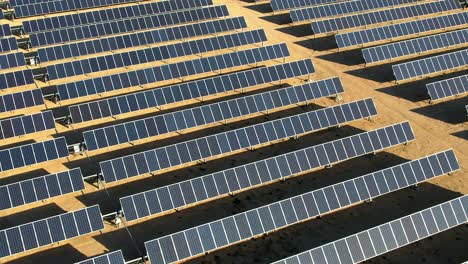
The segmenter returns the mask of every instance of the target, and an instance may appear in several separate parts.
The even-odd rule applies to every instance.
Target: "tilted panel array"
[[[23,145],[20,146],[2,150],[0,152],[0,172],[6,171],[36,164],[69,156],[68,150],[68,146],[64,137],[60,137],[55,139],[43,141],[41,142]]]
[[[119,20],[132,17],[136,17],[160,13],[206,6],[213,4],[211,0],[171,0],[169,1],[165,1],[121,7],[85,12],[36,19],[22,22],[23,28],[26,33],[45,31],[61,28],[72,27],[82,25],[99,23],[105,21]]]
[[[17,41],[15,37],[7,37],[3,38],[0,38],[0,52],[7,52],[11,51],[16,50],[18,49],[18,45]]]
[[[369,25],[415,17],[438,13],[462,8],[458,0],[445,0],[443,1],[429,2],[415,5],[399,7],[366,13],[346,16],[312,22],[311,24],[313,33],[318,34],[336,32],[340,30],[354,28]]]
[[[314,111],[267,122],[191,140],[184,142],[115,159],[102,162],[100,164],[102,174],[107,183],[128,178],[177,166],[188,163],[228,154],[233,152],[267,144],[313,132],[338,125],[340,121],[343,122],[344,117],[340,115],[341,108],[331,108],[321,111]],[[303,129],[299,129],[293,125],[293,120],[296,121],[302,116],[307,116],[307,118],[302,118],[301,122],[305,121],[302,125]],[[361,111],[368,111],[367,107]],[[361,113],[362,116],[366,115]]]
[[[125,261],[121,250],[116,250],[118,251],[113,251],[109,253],[92,258],[82,261],[74,263],[76,264],[125,264]]]
[[[371,1],[360,0],[356,1],[351,1],[339,2],[334,4],[315,6],[310,7],[301,9],[293,10],[289,12],[292,22],[297,22],[335,16],[361,12],[369,10],[395,6],[404,4],[413,3],[420,1],[421,0],[400,0],[378,1]]]
[[[12,53],[1,55],[0,56],[0,70],[8,69],[26,65],[25,56],[24,58],[24,53],[20,52],[16,52],[18,53]]]
[[[300,8],[308,6],[320,5],[337,2],[344,1],[348,1],[346,0],[290,0],[286,1],[282,0],[271,0],[271,6],[273,11],[281,11]]]
[[[432,101],[446,98],[463,94],[468,92],[468,75],[463,75],[443,80],[436,82],[426,84],[426,87],[431,100]]]
[[[311,100],[318,98],[336,95],[343,92],[343,88],[338,78],[334,78],[314,83],[310,83],[255,95],[240,98],[204,106],[189,109],[165,114],[163,115],[128,122],[83,132],[83,136],[88,150],[92,150],[99,149],[151,137],[198,127],[219,122],[226,122],[231,119],[238,118],[253,114],[275,110],[291,105],[305,103]]]
[[[184,260],[231,245],[248,240],[261,235],[291,226],[304,221],[310,220],[324,214],[330,213],[365,201],[374,198],[403,189],[447,173],[453,172],[452,166],[444,153],[440,153],[443,165],[439,165],[438,156],[432,156],[436,163],[430,163],[427,157],[422,159],[402,164],[319,189],[240,213],[155,239],[144,243],[150,263],[170,263]],[[341,263],[336,259],[327,263]],[[452,165],[458,167],[457,163]]]
[[[104,52],[108,51],[112,51],[134,47],[154,44],[168,41],[179,40],[183,40],[194,37],[213,34],[242,29],[247,27],[246,22],[244,17],[235,17],[198,23],[165,28],[116,36],[104,37],[97,39],[73,43],[69,43],[48,47],[38,48],[38,55],[40,62],[44,62],[76,57]]]
[[[286,43],[278,44],[245,50],[180,62],[162,65],[150,68],[125,72],[102,77],[93,78],[61,85],[57,85],[57,91],[60,99],[64,100],[119,90],[126,88],[133,87],[181,78],[211,72],[227,69],[234,67],[243,66],[255,63],[287,57],[290,55]]]
[[[39,113],[15,117],[7,119],[0,120],[0,139],[4,139],[27,135],[42,131],[53,129],[55,128],[55,122],[54,117],[52,111],[46,111]]]
[[[81,171],[78,167],[77,169],[70,170],[38,177],[2,186],[0,186],[0,210],[8,209],[43,200],[83,190],[85,188]]]
[[[291,152],[274,157],[262,160],[184,181],[136,194],[120,198],[120,202],[127,222],[132,221],[156,214],[204,202],[210,199],[218,198],[230,194],[273,182],[277,180],[286,178],[335,163],[380,150],[376,144],[376,149],[365,150],[358,147],[366,142],[371,145],[370,137],[356,135],[351,137],[341,139],[315,146]],[[314,113],[323,111],[337,114],[339,124],[343,124],[364,118],[368,118],[377,114],[375,107],[371,98],[340,105],[320,110]],[[294,128],[299,132],[304,130],[303,125],[307,126],[309,115],[305,114],[292,119]],[[379,130],[380,137],[385,138],[386,134],[394,135],[393,127],[383,130]],[[405,142],[404,138],[400,141],[396,138],[391,143],[384,145],[382,149]],[[378,140],[377,132],[372,132],[372,138]],[[323,155],[318,160],[316,154]]]
[[[468,43],[468,29],[464,29],[460,30],[428,36],[404,41],[402,41],[368,48],[361,50],[366,63],[375,63],[399,58],[412,55],[418,55],[422,53],[456,46]]]
[[[463,196],[418,212],[392,221],[347,237],[335,241],[315,248],[273,263],[274,264],[295,264],[318,263],[360,263],[386,253],[437,234],[468,222],[468,195]]]
[[[0,24],[0,37],[11,36],[12,34],[11,29],[9,24]]]
[[[435,56],[413,61],[408,62],[395,65],[392,66],[393,73],[397,81],[407,80],[432,74],[441,73],[450,70],[468,66],[468,49],[458,51]]]
[[[0,247],[0,257],[10,256],[18,253],[37,248],[87,234],[104,229],[104,225],[101,213],[98,205],[96,205],[75,211],[62,214],[36,221],[18,226],[6,229],[0,231],[0,243],[3,247]]]
[[[41,89],[34,89],[36,90],[31,90],[8,94],[0,96],[0,113],[3,113],[21,109],[42,105],[44,104],[44,100],[43,95]]]
[[[468,23],[468,12],[458,13],[434,17],[424,19],[378,27],[346,33],[338,34],[335,37],[337,44],[339,48],[344,48],[362,45],[366,45],[375,42],[408,36],[417,35],[423,33],[427,34],[432,31],[442,30],[465,25]]]
[[[69,108],[70,115],[73,123],[80,123],[137,111],[152,108],[160,108],[166,105],[189,100],[200,99],[207,96],[229,92],[254,86],[306,75],[313,73],[314,69],[311,59],[306,59],[267,67],[227,74],[220,76],[193,81],[154,89],[142,92],[134,93],[102,100],[71,106]]]
[[[166,14],[158,14],[147,16],[99,23],[75,27],[54,30],[30,34],[30,39],[32,47],[36,47],[75,41],[128,32],[133,32],[141,30],[180,24],[205,20],[223,17],[229,15],[227,7],[223,5],[196,9],[173,12]]]
[[[32,4],[44,2],[55,1],[57,0],[9,0],[9,2],[10,6],[15,7],[13,6],[27,5]]]
[[[35,83],[33,73],[31,69],[27,69],[25,70],[19,70],[11,72],[4,73],[0,73],[0,89],[4,89],[27,85]]]
[[[104,7],[110,5],[120,4],[134,2],[138,0],[84,0],[76,1],[60,0],[52,1],[40,2],[23,5],[18,5],[14,7],[15,16],[18,18],[50,14],[55,13],[65,12],[99,7]]]
[[[259,43],[266,41],[266,33],[261,29],[208,38],[181,42],[169,45],[154,47],[119,53],[114,53],[110,55],[106,55],[52,65],[46,67],[49,79],[52,80],[113,69],[152,62],[163,61],[169,59],[225,49],[238,47],[244,45]]]

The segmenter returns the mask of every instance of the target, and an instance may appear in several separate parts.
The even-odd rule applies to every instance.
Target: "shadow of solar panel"
[[[327,110],[315,112],[313,111],[306,114],[301,114],[237,129],[200,138],[127,156],[111,160],[100,162],[101,172],[106,182],[112,182],[140,175],[178,166],[185,164],[229,154],[234,152],[261,146],[277,142],[338,125],[338,120],[332,108]],[[303,130],[293,126],[293,120],[301,119]],[[359,111],[356,115],[362,115]]]
[[[31,69],[26,69],[28,70],[21,70],[10,72],[4,73],[0,73],[0,89],[4,89],[11,88],[33,84],[35,83],[33,73]]]
[[[151,108],[160,108],[169,104],[179,102],[196,99],[203,99],[203,97],[225,92],[229,92],[254,86],[306,75],[313,73],[314,69],[311,59],[296,61],[263,68],[244,71],[184,83],[121,96],[89,103],[85,103],[68,107],[73,123],[79,123],[141,110]]]
[[[125,261],[121,250],[118,250],[86,260],[75,263],[76,264],[125,264]]]
[[[415,17],[443,12],[462,8],[458,0],[446,0],[442,1],[423,3],[415,5],[399,7],[366,13],[353,15],[345,16],[312,22],[311,24],[314,34],[318,34],[335,32],[340,30],[354,28],[369,25]]]
[[[301,253],[273,263],[276,264],[291,264],[322,263],[321,260],[332,261],[337,255],[343,263],[358,263],[400,248],[426,238],[468,222],[468,217],[466,213],[468,210],[468,195],[463,196],[440,204],[432,207],[361,232],[332,242]]]
[[[468,43],[468,29],[459,30],[423,37],[384,45],[367,48],[362,50],[364,59],[367,64],[379,62],[388,60],[397,59],[407,56],[414,55],[418,55],[425,52],[457,46],[463,44]]]
[[[328,5],[313,6],[301,9],[293,10],[289,11],[292,22],[297,22],[329,17],[361,12],[376,9],[395,6],[400,5],[418,2],[421,0],[400,0],[378,1],[358,1],[350,1],[340,2]]]
[[[286,199],[218,220],[145,242],[145,247],[151,263],[170,263],[183,260],[230,245],[251,239],[265,233],[288,227],[303,221],[353,205],[363,202],[369,199],[406,188],[419,183],[453,171],[449,166],[445,172],[438,164],[429,164],[429,156],[418,160],[398,165],[385,170],[379,171]],[[438,174],[424,174],[422,160],[431,166],[439,166]],[[379,189],[377,183],[381,182],[385,183],[388,178],[399,184],[392,189]],[[412,168],[419,169],[422,173],[418,175],[413,174]],[[448,164],[446,154],[442,153],[443,163]],[[431,158],[437,162],[438,157],[434,154]],[[183,248],[189,248],[188,253],[184,253]],[[328,258],[329,263],[340,263],[333,261]],[[212,247],[208,244],[211,239]],[[411,170],[404,171],[405,167]],[[466,214],[464,219],[466,223]]]
[[[32,47],[36,47],[73,41],[81,40],[103,36],[137,31],[154,28],[205,20],[223,17],[229,15],[226,5],[203,8],[166,13],[126,19],[115,21],[104,22],[81,26],[34,33],[30,35],[30,40]]]
[[[181,78],[209,72],[213,72],[225,69],[247,65],[265,61],[288,57],[290,55],[286,43],[272,45],[256,48],[217,55],[191,60],[163,65],[139,70],[130,71],[122,73],[79,81],[56,86],[60,100],[64,100],[76,98],[118,90],[126,88],[133,87]]]
[[[43,219],[11,228],[0,230],[0,239],[2,247],[0,247],[0,257],[8,256],[55,243],[104,229],[104,225],[101,213],[98,205],[97,205],[71,212],[66,213]]]
[[[2,55],[0,55],[0,69],[2,70],[26,65],[24,54],[25,53],[19,52],[17,53],[13,53]]]
[[[43,112],[30,115],[21,116],[7,119],[0,120],[0,139],[4,139],[22,136],[48,130],[55,128],[55,122],[54,117],[51,111],[47,111]]]
[[[210,199],[221,197],[225,195],[239,192],[262,185],[271,183],[279,179],[283,179],[360,156],[371,153],[371,151],[359,153],[348,151],[354,147],[351,140],[352,136],[319,145],[299,150],[218,172],[144,192],[121,198],[120,202],[127,222],[167,211],[173,210],[183,206],[188,206],[204,202]],[[358,101],[327,108],[293,117],[291,121],[295,130],[299,133],[309,126],[306,121],[310,117],[314,118],[313,123],[319,122],[318,116],[331,116],[336,115],[340,125],[363,118],[369,118],[377,114],[375,107],[371,99],[365,99]],[[326,150],[329,157],[337,157],[319,163],[316,154],[317,150]],[[387,148],[401,143],[397,140],[381,148]],[[383,130],[378,134],[385,136],[387,131]],[[168,190],[168,195],[162,195],[164,190]],[[389,135],[393,135],[391,128],[389,128]],[[363,140],[370,141],[369,137]],[[164,204],[169,206],[160,206]]]
[[[204,39],[200,39],[162,46],[148,48],[90,58],[51,65],[46,67],[49,79],[52,80],[91,73],[101,71],[158,61],[208,52],[218,50],[238,47],[243,45],[247,45],[266,41],[266,33],[261,29],[220,36]]]
[[[69,155],[68,151],[67,144],[64,137],[60,137],[55,139],[29,144],[2,150],[0,152],[0,172],[11,170],[40,163],[65,157]]]
[[[375,42],[408,36],[421,34],[443,29],[447,30],[451,28],[468,24],[468,12],[461,12],[447,15],[428,18],[401,23],[397,23],[390,25],[355,31],[353,32],[338,34],[335,36],[336,42],[339,48],[344,48],[362,45],[366,45]]]
[[[34,89],[36,90],[31,90],[8,94],[0,96],[0,113],[8,112],[12,111],[26,108],[41,105],[45,104],[44,103],[43,97],[41,89]]]
[[[425,84],[428,91],[431,101],[438,100],[459,95],[463,94],[468,92],[468,75],[459,76],[452,78],[443,80],[436,82]]]
[[[12,35],[11,29],[9,24],[1,24],[0,27],[0,37],[8,36]]]
[[[95,11],[81,12],[73,14],[35,19],[22,22],[23,28],[26,33],[38,32],[77,26],[97,23],[105,21],[120,20],[132,17],[137,17],[162,13],[199,7],[208,6],[213,4],[212,0],[169,0],[171,1],[149,3],[129,6],[117,7],[110,9],[99,10]]]
[[[238,119],[253,114],[266,113],[296,104],[303,104],[314,99],[331,96],[343,93],[343,88],[338,77],[321,81],[277,90],[240,98],[202,106],[138,120],[92,130],[83,132],[83,136],[86,144],[87,150],[94,150],[126,143],[156,136],[204,126],[210,124],[226,122],[232,119]]]
[[[65,44],[42,48],[38,49],[38,57],[41,62],[51,61],[69,58],[115,50],[164,42],[169,41],[185,39],[200,36],[230,31],[234,30],[243,29],[247,27],[244,17],[234,17],[223,19],[203,22],[159,29],[122,35],[99,38],[99,39],[85,41],[74,43]]]
[[[459,51],[453,52],[408,62],[395,65],[392,66],[393,73],[397,81],[402,81],[412,79],[419,77],[423,77],[427,75],[441,73],[450,70],[465,67],[468,65],[468,49]]]
[[[0,38],[0,52],[7,52],[18,49],[18,45],[15,37],[7,37],[5,38]]]
[[[79,191],[85,188],[82,174],[80,168],[74,169],[57,173],[34,178],[2,186],[0,186],[0,210],[12,208],[55,197]]]
[[[304,7],[309,6],[320,5],[337,2],[344,1],[348,1],[346,0],[286,0],[288,1],[280,0],[271,0],[271,6],[273,11],[282,11],[290,9],[295,9]]]

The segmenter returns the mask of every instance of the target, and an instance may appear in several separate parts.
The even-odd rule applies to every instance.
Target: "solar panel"
[[[0,9],[0,19],[4,19],[5,18],[4,15],[3,10]]]
[[[384,45],[367,48],[362,50],[362,52],[364,59],[367,64],[375,63],[390,60],[399,59],[406,56],[415,55],[440,49],[452,47],[468,43],[468,29],[464,29],[460,30],[438,34],[404,41],[392,43]]]
[[[276,110],[296,104],[305,103],[311,100],[318,98],[336,95],[343,92],[343,88],[339,78],[335,78],[312,83],[285,88],[256,95],[249,96],[179,111],[123,123],[119,124],[95,129],[83,132],[83,136],[86,144],[87,150],[94,150],[131,142],[147,138],[194,128],[220,122],[226,122],[231,119],[236,119],[249,115]]]
[[[468,92],[468,75],[463,75],[443,80],[436,82],[425,84],[428,91],[431,101],[438,100],[459,95],[463,94]]]
[[[60,159],[69,155],[68,151],[68,147],[66,141],[64,137],[57,138],[36,143],[21,145],[21,146],[0,150],[0,172],[6,171],[36,164],[52,160]]]
[[[37,2],[25,5],[15,6],[14,7],[15,16],[18,18],[33,16],[44,15],[55,13],[86,9],[98,7],[102,7],[117,4],[136,2],[138,0],[84,0],[76,1],[60,0],[55,1],[45,1]]]
[[[70,116],[74,124],[137,111],[152,108],[167,108],[172,104],[185,101],[185,105],[196,100],[203,100],[204,97],[227,93],[246,88],[310,74],[314,72],[314,68],[311,59],[306,59],[267,67],[237,72],[209,78],[158,88],[136,93],[132,93],[107,99],[71,106],[69,108]]]
[[[0,210],[12,208],[55,197],[79,191],[84,189],[83,177],[80,168],[70,170],[38,177],[5,185],[0,187]]]
[[[13,7],[16,6],[32,4],[37,3],[46,2],[55,1],[53,0],[9,0],[9,4]]]
[[[2,55],[0,55],[0,70],[8,69],[26,65],[24,54],[25,53],[19,52],[15,53],[11,53]]]
[[[359,143],[359,134],[315,146],[287,153],[270,158],[206,175],[166,186],[120,198],[120,202],[127,222],[133,221],[148,216],[204,202],[230,194],[239,192],[262,185],[269,184],[279,179],[284,179],[316,169],[356,157],[372,153],[375,149],[368,152],[363,150],[359,153],[349,150],[353,149],[352,138],[357,139]],[[345,112],[348,116],[339,118],[340,125],[346,123],[363,118],[368,118],[377,114],[372,99],[365,99],[358,101],[331,107],[317,111],[315,113],[331,111],[342,117]],[[293,125],[296,129],[303,130],[301,120],[307,119],[307,113],[293,119]],[[315,151],[322,153],[329,152],[330,160],[316,160]],[[382,147],[382,149],[401,143],[396,140]],[[387,129],[390,135],[396,134],[391,127]],[[371,144],[368,136],[361,143]],[[386,130],[382,130],[380,134],[385,135]],[[337,151],[332,150],[334,145]],[[345,142],[350,143],[345,146]],[[356,116],[351,113],[355,112]]]
[[[369,229],[315,248],[273,263],[276,264],[297,264],[330,262],[338,258],[340,259],[341,263],[359,263],[413,243],[468,222],[468,194],[464,196],[451,200],[378,226]]]
[[[453,171],[450,167],[443,168],[439,164],[436,156],[432,156],[436,163],[432,163],[427,157],[409,163],[405,163],[389,168],[299,195],[227,217],[171,234],[150,241],[144,242],[150,263],[169,263],[181,261],[237,243],[248,240],[263,234],[292,226],[298,223],[354,205],[376,197],[400,190]],[[444,165],[449,165],[449,161],[442,152]],[[341,263],[330,259],[328,263]],[[432,167],[436,167],[438,171],[434,173]],[[417,168],[419,174],[412,171]]]
[[[224,5],[196,9],[179,11],[175,12],[151,15],[141,17],[124,19],[115,21],[104,22],[87,25],[34,33],[30,34],[31,47],[36,47],[62,43],[81,40],[100,37],[102,36],[132,32],[148,29],[199,21],[223,17],[229,15],[227,7]]]
[[[234,17],[219,20],[209,21],[191,24],[152,30],[143,32],[107,37],[74,43],[69,43],[48,47],[38,49],[38,56],[40,61],[44,62],[76,57],[109,51],[147,45],[176,40],[184,40],[188,38],[230,31],[234,30],[243,29],[247,27],[244,17]]]
[[[391,22],[398,20],[443,12],[462,8],[458,0],[446,0],[444,1],[428,2],[415,5],[391,8],[367,13],[344,16],[312,22],[311,24],[314,34],[319,34],[336,32],[340,30],[353,28],[386,22]]]
[[[300,8],[308,6],[320,5],[344,1],[349,1],[347,0],[290,0],[286,1],[282,0],[271,0],[271,6],[273,11],[281,11]]]
[[[293,10],[289,12],[292,22],[298,22],[322,18],[342,15],[361,12],[376,9],[395,6],[404,4],[413,3],[420,1],[421,0],[400,0],[378,1],[370,1],[360,0],[356,1],[339,2],[332,4],[326,5],[314,6],[301,9]]]
[[[56,29],[96,23],[106,21],[121,20],[126,18],[143,16],[179,10],[187,9],[212,5],[212,0],[172,0],[164,2],[157,2],[128,6],[118,7],[110,9],[105,9],[94,11],[82,12],[71,14],[35,19],[22,22],[23,28],[26,33],[46,31]]]
[[[468,65],[468,49],[462,50],[417,60],[399,64],[392,66],[393,73],[397,81],[402,81],[424,76],[442,73],[448,70],[454,70],[458,68],[465,67]]]
[[[343,48],[351,47],[361,45],[363,46],[375,42],[387,40],[394,40],[395,38],[399,38],[423,34],[427,34],[433,31],[442,30],[448,30],[451,28],[467,25],[468,21],[468,12],[458,13],[412,21],[367,29],[360,30],[352,32],[339,34],[335,36],[338,47]]]
[[[41,89],[34,89],[36,90],[31,90],[8,94],[0,96],[0,113],[3,113],[17,110],[35,106],[43,105],[44,103],[43,97]]]
[[[330,109],[317,112],[313,111],[304,114],[300,114],[254,125],[183,142],[176,144],[147,151],[111,160],[100,162],[101,172],[106,182],[111,182],[116,181],[181,165],[229,154],[238,151],[273,143],[338,125],[340,120],[342,123],[344,118],[338,112],[340,108],[330,108]],[[293,126],[293,122],[301,118],[303,129]],[[365,116],[360,111],[356,116]],[[372,113],[372,109],[366,111]]]
[[[68,83],[56,86],[59,97],[62,100],[70,99],[119,90],[126,88],[139,86],[191,76],[197,75],[203,73],[213,72],[234,67],[242,66],[275,59],[289,57],[289,51],[285,43],[244,50],[179,62],[143,69],[114,74],[109,76],[99,77]]]
[[[6,38],[0,38],[0,52],[7,52],[11,51],[19,49],[18,48],[18,44],[15,37],[8,37]]]
[[[121,250],[117,250],[109,253],[86,260],[75,263],[76,264],[125,264],[125,261]]]
[[[8,36],[12,35],[11,29],[9,24],[1,24],[0,27],[0,37]]]
[[[0,249],[0,257],[8,256],[55,243],[104,229],[104,226],[101,213],[98,205],[94,205],[83,209],[58,215],[6,229],[0,231],[0,239],[2,246]]]
[[[4,139],[27,135],[42,131],[50,130],[55,128],[55,124],[54,117],[51,110],[39,113],[15,117],[8,119],[4,119],[0,120],[0,139]]]
[[[255,30],[208,38],[181,42],[173,44],[142,49],[83,59],[51,65],[46,67],[49,79],[52,80],[91,73],[101,71],[141,64],[152,62],[160,61],[197,54],[236,47],[263,42],[267,40],[266,35],[263,29]]]
[[[2,90],[4,89],[33,84],[35,83],[33,73],[31,69],[28,69],[24,70],[19,70],[11,72],[4,73],[0,73],[0,89]]]

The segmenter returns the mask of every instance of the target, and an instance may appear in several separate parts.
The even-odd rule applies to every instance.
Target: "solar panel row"
[[[352,32],[339,34],[335,36],[337,44],[339,48],[344,48],[362,45],[366,45],[375,42],[386,40],[390,40],[407,36],[417,35],[423,33],[428,33],[432,31],[443,30],[448,30],[448,29],[468,24],[468,12],[458,13],[440,16],[400,23],[367,29],[360,30]]]
[[[125,72],[102,77],[98,77],[60,85],[57,85],[57,91],[60,99],[64,100],[102,93],[159,82],[171,80],[199,74],[217,71],[224,69],[246,65],[281,58],[289,57],[289,51],[285,43],[228,53],[163,65],[144,69]]]
[[[196,9],[179,11],[170,13],[157,14],[146,16],[92,24],[68,28],[58,29],[30,34],[30,39],[32,47],[36,47],[54,44],[62,43],[99,37],[103,36],[143,30],[185,23],[205,20],[223,17],[229,15],[227,7],[224,5]]]
[[[170,263],[187,259],[198,255],[253,238],[260,235],[293,225],[367,200],[409,187],[413,185],[453,171],[445,154],[440,153],[443,165],[439,165],[439,161],[436,155],[430,156],[436,161],[433,165],[427,157],[399,165],[313,191],[220,219],[146,242],[145,247],[151,263]],[[339,259],[330,259],[329,262],[317,262],[320,263],[341,263]],[[458,167],[458,163],[453,165]]]
[[[295,151],[259,161],[203,176],[136,194],[120,198],[120,202],[127,222],[133,221],[144,217],[195,204],[236,192],[238,192],[299,174],[335,163],[373,152],[373,149],[367,150],[358,147],[364,143],[371,145],[370,137],[355,136],[350,137]],[[368,118],[377,114],[371,98],[327,108],[325,112],[334,109],[347,115],[341,120],[342,124],[363,118]],[[303,115],[295,119],[295,125],[299,131],[303,130],[300,119],[308,116]],[[389,127],[385,130],[379,130],[383,139],[387,132],[390,135],[394,134],[393,128]],[[382,147],[385,148],[400,143],[398,139]],[[360,115],[360,109],[366,112]]]
[[[345,16],[312,22],[311,24],[314,34],[318,34],[336,32],[340,30],[353,28],[375,24],[386,22],[421,16],[453,10],[462,8],[458,0],[443,0],[445,1],[428,2],[415,5],[399,7],[366,13]]]
[[[267,40],[265,32],[261,29],[255,30],[203,39],[181,42],[164,46],[160,46],[130,51],[72,61],[51,65],[46,67],[49,79],[52,80],[113,69],[152,62],[163,61],[169,59],[203,53],[212,51],[238,47],[244,45],[259,43]]]
[[[219,20],[202,22],[194,24],[183,25],[175,27],[171,27],[123,35],[107,37],[75,43],[69,43],[55,46],[40,48],[38,50],[39,61],[44,62],[87,55],[109,51],[114,51],[120,49],[154,44],[168,41],[181,40],[193,37],[219,33],[234,30],[243,29],[247,27],[244,17],[235,17]]]
[[[249,87],[306,75],[310,74],[314,72],[314,68],[310,59],[296,61],[273,66],[244,71],[178,84],[120,96],[82,104],[70,106],[69,110],[73,123],[79,123],[151,108],[161,108],[170,104],[185,101],[197,99],[202,99],[206,96],[210,96],[227,92],[244,89]]]
[[[249,115],[278,109],[300,103],[304,103],[317,98],[336,95],[343,92],[343,88],[338,78],[326,80],[282,89],[278,90],[231,100],[195,108],[169,113],[162,115],[123,123],[116,125],[95,129],[83,132],[83,136],[88,150],[94,150],[116,145],[135,141],[151,137],[184,130],[224,121]]]
[[[0,89],[4,89],[22,86],[31,84],[35,84],[34,79],[33,73],[31,69],[27,69],[25,70],[19,70],[11,72],[4,73],[0,73]]]
[[[27,166],[61,158],[69,156],[68,147],[66,141],[64,137],[60,137],[55,139],[29,144],[2,150],[0,152],[0,172],[2,172]]]
[[[8,36],[12,35],[11,29],[9,24],[0,24],[0,37]]]
[[[37,3],[53,1],[57,1],[55,0],[9,0],[9,2],[10,6],[15,7],[13,6],[25,5]]]
[[[452,78],[443,80],[436,82],[425,84],[428,91],[431,101],[437,100],[454,96],[460,95],[468,92],[468,75],[459,76]]]
[[[15,37],[8,37],[6,38],[0,38],[0,52],[7,52],[11,51],[19,49],[18,48],[18,44]]]
[[[320,5],[337,2],[344,1],[348,1],[346,0],[290,0],[286,1],[282,0],[271,0],[271,6],[273,11],[280,11],[300,8],[308,6]]]
[[[104,226],[101,213],[98,205],[96,205],[75,211],[62,214],[36,221],[18,226],[6,229],[0,231],[0,242],[2,246],[0,249],[0,258],[18,253],[48,245],[104,229]]]
[[[468,29],[459,30],[423,37],[384,45],[367,48],[362,50],[363,56],[366,63],[373,63],[400,58],[406,56],[415,55],[430,51],[432,51],[468,43]]]
[[[419,77],[423,77],[427,75],[445,72],[445,71],[467,66],[468,64],[468,49],[462,50],[426,58],[408,62],[395,65],[392,66],[393,73],[397,81],[407,80]]]
[[[8,209],[43,200],[82,190],[85,189],[81,170],[78,168],[70,170],[38,177],[35,178],[9,184],[0,187],[0,210]]]
[[[188,141],[106,161],[100,162],[101,172],[106,182],[112,182],[181,165],[202,160],[232,153],[238,151],[299,136],[311,132],[335,126],[346,121],[345,114],[341,112],[341,108],[336,107],[324,110],[314,111],[258,124],[238,129]],[[375,113],[375,109],[367,109],[367,105],[361,105],[363,109],[357,108],[358,112],[352,114],[360,118],[373,115],[370,113]],[[301,122],[302,128],[297,124]]]
[[[46,112],[36,113],[36,114],[20,116],[7,119],[0,120],[0,139],[4,139],[27,135],[30,134],[55,128],[55,124],[54,117],[51,111],[44,111]]]
[[[75,263],[76,264],[125,264],[125,261],[121,250],[118,250],[99,256],[86,260]]]
[[[273,263],[274,264],[295,264],[318,263],[359,263],[431,236],[454,227],[464,224],[468,222],[468,195],[466,195],[449,201],[418,212],[392,221],[387,223],[315,248],[296,255]]]
[[[60,16],[55,16],[30,20],[22,22],[23,28],[26,33],[45,31],[61,28],[71,27],[88,24],[92,24],[107,21],[118,20],[132,17],[136,17],[167,12],[204,6],[213,5],[212,0],[200,0],[196,1],[192,0],[172,0],[166,1],[120,7],[109,9],[104,9],[95,11],[81,12],[73,14],[69,14]]]
[[[24,53],[20,52],[16,52],[18,53],[12,53],[1,55],[0,56],[0,70],[2,70],[26,65],[25,56],[24,58]]]
[[[138,0],[84,0],[76,1],[60,0],[55,1],[39,2],[24,5],[14,6],[15,16],[19,18],[33,16],[43,15],[62,12],[92,8],[125,3],[135,2]]]
[[[34,89],[36,90],[31,90],[8,94],[0,96],[0,113],[8,112],[12,111],[26,108],[41,105],[43,105],[44,101],[41,89]]]
[[[342,15],[361,12],[376,9],[411,3],[417,2],[421,0],[400,0],[378,1],[371,1],[360,0],[356,1],[352,1],[340,2],[332,4],[326,5],[314,6],[295,10],[291,10],[289,13],[292,21],[295,22],[305,21],[327,17]]]

